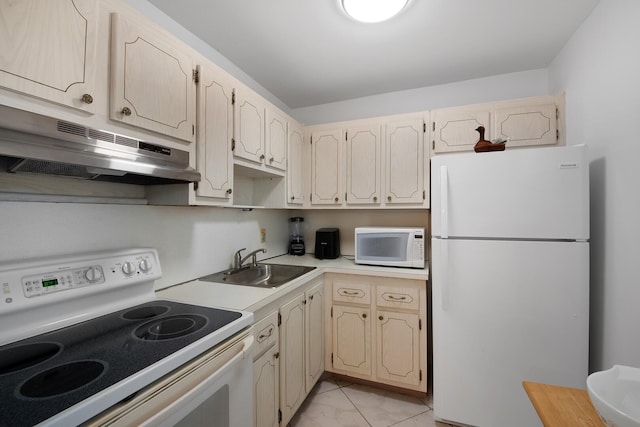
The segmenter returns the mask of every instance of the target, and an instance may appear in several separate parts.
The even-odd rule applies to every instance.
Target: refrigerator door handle
[[[441,282],[441,311],[447,311],[449,303],[449,286],[448,282],[449,266],[449,243],[447,239],[440,240],[442,259],[442,264],[440,269],[441,277],[440,284]]]
[[[441,227],[441,238],[446,239],[448,238],[448,170],[446,165],[441,165],[440,170],[440,193],[441,197],[440,201]]]

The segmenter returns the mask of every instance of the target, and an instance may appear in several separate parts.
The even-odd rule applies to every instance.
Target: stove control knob
[[[146,273],[150,271],[151,269],[151,265],[147,259],[142,259],[139,263],[139,268],[142,272]]]
[[[103,276],[102,271],[98,267],[92,266],[87,269],[84,274],[85,277],[88,282],[93,283],[97,282],[101,280]]]
[[[135,267],[133,263],[126,261],[122,266],[122,271],[125,275],[130,276],[135,273]]]

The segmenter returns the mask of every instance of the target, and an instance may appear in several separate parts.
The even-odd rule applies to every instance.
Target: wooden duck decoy
[[[503,151],[505,148],[505,142],[493,143],[491,141],[485,140],[484,136],[485,132],[485,128],[483,126],[479,126],[479,127],[475,129],[479,134],[479,138],[478,142],[474,145],[474,150],[476,153],[480,152],[499,151]]]

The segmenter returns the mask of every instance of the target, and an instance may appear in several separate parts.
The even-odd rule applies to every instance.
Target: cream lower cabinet
[[[426,392],[427,352],[426,327],[426,285],[425,281],[342,274],[326,274],[327,291],[331,290],[331,303],[328,308],[330,317],[327,322],[330,334],[331,347],[326,350],[326,370],[341,374],[422,392]]]
[[[317,381],[324,370],[323,318],[324,314],[323,289],[324,285],[321,278],[314,284],[305,292],[299,294],[280,308],[280,399],[281,425],[287,425],[293,415],[300,406],[313,386]]]
[[[278,411],[279,407],[279,349],[277,320],[278,312],[274,312],[254,325],[254,333],[256,341],[254,353],[253,374],[254,398],[254,427],[278,427],[279,423]]]

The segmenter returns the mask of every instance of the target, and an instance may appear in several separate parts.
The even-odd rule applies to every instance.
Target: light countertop
[[[157,291],[157,298],[174,300],[192,304],[254,312],[277,300],[325,273],[339,273],[419,280],[428,280],[429,276],[428,268],[420,269],[370,266],[357,264],[352,260],[343,257],[331,260],[320,260],[310,255],[299,256],[284,255],[259,261],[263,263],[313,266],[315,269],[277,288],[261,288],[246,286],[199,281],[195,280],[170,287]]]

